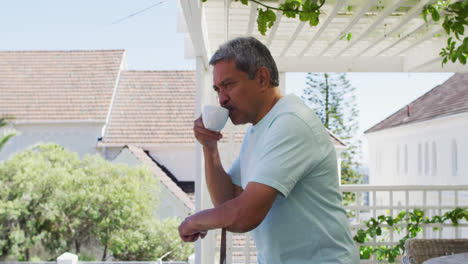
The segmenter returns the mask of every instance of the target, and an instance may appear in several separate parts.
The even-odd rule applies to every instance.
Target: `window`
[[[396,156],[396,170],[398,174],[400,171],[400,149],[399,145],[397,145]]]
[[[455,139],[453,139],[452,142],[451,150],[452,168],[452,175],[455,176],[458,174],[458,154],[457,143]]]
[[[408,172],[408,148],[406,144],[405,143],[404,150],[404,173],[407,174]]]
[[[421,174],[422,172],[422,147],[421,143],[418,143],[418,158],[417,156],[418,160],[418,173]]]
[[[432,144],[432,175],[436,175],[437,171],[437,150],[435,141],[433,141]]]
[[[425,142],[424,157],[424,165],[425,165],[424,167],[425,175],[429,175],[429,146],[428,142]]]

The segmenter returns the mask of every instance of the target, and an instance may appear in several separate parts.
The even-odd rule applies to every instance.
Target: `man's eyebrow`
[[[225,86],[227,82],[229,82],[233,80],[231,79],[233,78],[229,77],[223,80],[219,83],[221,86]],[[215,91],[219,90],[219,87],[218,86],[214,84],[213,87],[213,88]]]

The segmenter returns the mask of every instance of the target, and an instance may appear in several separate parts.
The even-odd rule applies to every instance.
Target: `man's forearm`
[[[234,198],[234,186],[229,176],[223,168],[217,147],[210,149],[205,147],[203,148],[205,163],[205,174],[207,186],[213,203],[215,207],[225,202]]]

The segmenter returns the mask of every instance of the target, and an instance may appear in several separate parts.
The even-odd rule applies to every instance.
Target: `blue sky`
[[[177,32],[178,0],[93,0],[68,1],[60,0],[16,0],[14,1],[4,1],[0,10],[0,50],[76,50],[99,49],[125,49],[129,68],[135,70],[195,70],[195,61],[184,59],[184,43],[185,35]],[[360,112],[360,133],[369,128],[412,101],[451,76],[446,73],[348,73],[352,85],[356,87],[358,105]],[[305,73],[287,73],[286,84],[287,91],[299,94],[305,83]],[[157,6],[118,23],[114,22],[153,5]]]

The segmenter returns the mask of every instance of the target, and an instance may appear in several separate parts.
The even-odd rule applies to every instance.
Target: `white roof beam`
[[[385,39],[388,36],[390,36],[400,30],[401,30],[404,25],[409,21],[415,17],[421,14],[423,8],[426,4],[436,1],[434,0],[423,0],[419,2],[419,4],[412,8],[402,19],[398,24],[391,29],[389,33],[384,34],[383,36],[366,47],[366,48],[362,49],[362,51],[358,56],[363,54],[365,53]]]
[[[299,33],[302,29],[306,23],[307,22],[300,21],[300,22],[296,28],[295,32],[293,34],[289,39],[288,43],[287,44],[283,50],[280,55],[280,57],[284,57],[284,56],[287,51],[291,46],[292,44],[296,39]]]
[[[256,22],[257,10],[257,8],[258,4],[253,2],[250,3],[251,5],[249,19],[249,21],[246,34],[247,35],[249,36],[252,35],[253,29]]]
[[[437,62],[441,62],[443,60],[441,56],[440,58],[439,56],[437,57],[432,59],[421,64],[416,66],[409,69],[409,72],[417,72],[421,70],[427,66],[431,65]]]
[[[331,47],[335,45],[338,40],[351,29],[360,18],[362,18],[369,9],[374,5],[377,0],[369,0],[365,6],[364,5],[358,14],[354,16],[354,17],[352,21],[348,24],[348,26],[337,35],[334,40],[329,43],[326,48],[319,53],[319,56],[323,56]]]
[[[269,47],[270,47],[271,44],[276,35],[277,30],[281,21],[283,14],[284,13],[280,10],[278,10],[276,14],[276,20],[269,34],[269,37],[266,43],[266,46]],[[281,0],[279,4],[281,4],[286,0]]]
[[[400,0],[398,1],[393,3],[393,5],[390,5],[385,8],[375,20],[365,31],[365,32],[358,37],[353,40],[343,49],[334,57],[336,57],[340,56],[342,54],[368,35],[370,33],[386,18],[391,15],[393,11],[394,11],[399,7],[405,2],[408,0]]]
[[[211,54],[208,44],[209,43],[206,28],[205,19],[202,19],[203,13],[203,6],[199,1],[185,0],[180,0],[180,5],[183,11],[184,16],[186,23],[195,52],[195,56],[202,58],[204,68],[208,69],[209,54]]]
[[[226,42],[229,38],[229,13],[231,0],[226,0],[224,2],[225,6],[224,15],[225,13],[224,19],[225,17],[225,40]]]
[[[417,46],[423,42],[432,39],[435,35],[440,34],[442,34],[444,31],[444,29],[440,29],[434,32],[433,31],[428,33],[423,37],[413,43],[395,55],[397,56],[401,55],[408,51]]]
[[[303,50],[299,53],[298,57],[303,57],[305,53],[309,50],[312,45],[318,38],[321,34],[327,27],[329,23],[333,20],[338,12],[343,6],[347,1],[348,0],[339,0],[339,2],[337,3],[332,11],[323,24],[324,25],[321,25],[319,30],[314,36],[311,41],[309,41]]]
[[[409,33],[405,35],[406,36],[400,38],[392,44],[383,49],[373,56],[378,56],[389,50],[397,45],[419,31],[425,28],[429,25],[433,23],[432,19],[428,19],[428,22],[426,23],[421,24],[421,25]]]

